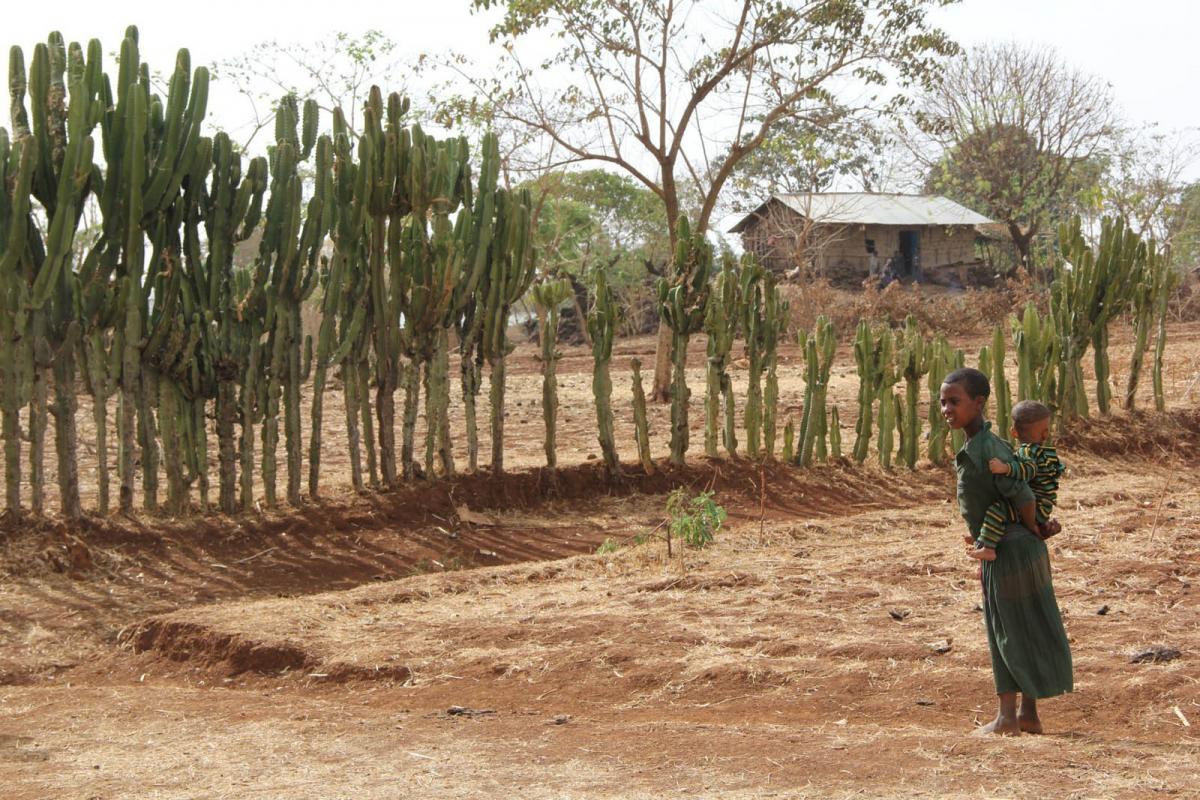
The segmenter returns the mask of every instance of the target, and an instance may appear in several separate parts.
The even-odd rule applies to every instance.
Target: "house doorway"
[[[920,280],[921,276],[920,268],[919,231],[901,231],[899,233],[899,246],[901,258],[901,276],[910,280]]]

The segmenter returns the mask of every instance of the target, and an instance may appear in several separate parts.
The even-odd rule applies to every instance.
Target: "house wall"
[[[975,247],[977,234],[972,226],[953,226],[811,225],[807,231],[808,247],[803,244],[803,222],[793,221],[786,225],[778,225],[767,219],[743,232],[743,244],[746,250],[755,254],[763,265],[773,271],[785,273],[794,269],[804,262],[810,262],[816,273],[843,280],[860,281],[868,276],[870,258],[866,241],[872,240],[881,265],[886,263],[893,253],[900,252],[900,231],[915,230],[919,232],[919,257],[922,271],[927,274],[940,268],[977,262]]]
[[[854,270],[866,277],[869,263],[867,240],[873,241],[875,250],[881,262],[885,262],[895,253],[900,252],[900,235],[901,231],[916,230],[919,234],[919,259],[922,269],[926,271],[944,266],[976,261],[975,246],[977,234],[971,226],[926,226],[920,227],[867,225],[863,226],[815,226],[811,237],[815,248],[819,253],[816,265],[820,273],[831,270],[845,271]]]

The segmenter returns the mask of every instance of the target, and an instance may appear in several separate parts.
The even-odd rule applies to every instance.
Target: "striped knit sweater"
[[[1057,502],[1058,481],[1065,469],[1053,446],[1030,443],[1023,443],[1015,450],[1013,461],[1009,462],[1009,475],[1028,483],[1035,496],[1038,523],[1044,523],[1050,519]],[[980,533],[979,542],[985,547],[995,548],[1004,535],[1006,524],[1020,521],[1020,517],[1011,504],[1005,501],[997,501],[987,509]]]

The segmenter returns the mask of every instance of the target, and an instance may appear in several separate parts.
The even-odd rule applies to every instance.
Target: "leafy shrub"
[[[727,517],[725,509],[713,500],[713,493],[709,490],[689,499],[686,488],[681,487],[674,490],[668,497],[666,510],[669,518],[668,535],[677,539],[694,548],[702,548],[714,541],[714,535]]]

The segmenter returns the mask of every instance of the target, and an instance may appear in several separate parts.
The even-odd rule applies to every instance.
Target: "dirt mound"
[[[1064,447],[1074,450],[1082,450],[1101,456],[1116,455],[1153,458],[1176,457],[1193,460],[1200,455],[1200,410],[1177,410],[1165,413],[1149,412],[1120,413],[1105,417],[1091,417],[1074,420],[1058,438]]]

